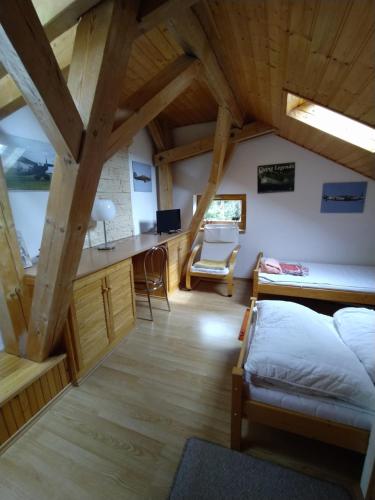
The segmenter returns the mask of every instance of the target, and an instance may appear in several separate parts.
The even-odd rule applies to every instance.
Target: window
[[[287,92],[287,104],[286,115],[333,136],[371,152],[375,152],[375,129],[357,121],[300,97]]]
[[[203,221],[203,225],[207,223],[221,223],[238,222],[239,228],[241,230],[246,230],[246,194],[235,194],[233,195],[216,195],[206,211]],[[198,204],[201,197],[201,195],[197,195],[196,200],[196,205]]]

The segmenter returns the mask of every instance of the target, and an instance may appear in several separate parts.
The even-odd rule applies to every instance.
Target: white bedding
[[[300,262],[298,263],[309,268],[309,276],[276,275],[259,272],[259,282],[264,283],[270,283],[300,287],[321,288],[375,293],[375,266],[345,265],[313,263],[306,263]]]
[[[250,377],[246,371],[246,379],[252,400],[258,401],[264,403],[277,407],[333,421],[358,428],[370,430],[375,417],[375,412],[344,403],[339,401],[326,398],[311,397],[304,395],[293,394],[280,390],[260,387],[250,383]]]
[[[257,385],[279,389],[294,393],[305,394],[326,398],[335,398],[346,403],[375,411],[375,388],[365,368],[355,354],[341,339],[334,325],[332,317],[322,315],[304,306],[290,301],[257,301],[257,316],[255,330],[250,346],[250,353],[245,364],[245,370],[251,374],[251,380]]]

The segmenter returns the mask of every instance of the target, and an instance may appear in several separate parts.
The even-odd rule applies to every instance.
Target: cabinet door
[[[79,281],[74,291],[74,304],[76,327],[76,340],[79,344],[80,355],[83,366],[87,366],[108,346],[109,342],[106,313],[106,287],[104,278],[93,278],[86,283],[84,279]]]
[[[190,249],[190,240],[189,235],[184,235],[180,237],[179,246],[179,280],[181,280],[183,271],[184,271],[184,266],[186,262]]]
[[[132,267],[131,258],[117,265],[111,267],[106,277],[106,281],[108,293],[109,310],[111,329],[110,335],[111,339],[123,336],[129,331],[135,320],[134,291],[134,286],[132,274]]]

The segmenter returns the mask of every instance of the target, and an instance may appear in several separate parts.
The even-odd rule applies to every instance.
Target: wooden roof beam
[[[2,163],[0,157],[0,327],[6,353],[17,355],[22,355],[26,344],[27,327],[26,320],[24,315],[25,311],[23,289],[23,278],[24,270],[22,262],[8,194]]]
[[[201,64],[198,60],[183,55],[164,70],[137,92],[135,96],[131,97],[128,101],[136,102],[139,108],[123,121],[123,123],[114,129],[109,140],[106,159],[108,159],[123,147],[129,145],[136,133],[147,125],[180,94],[187,89],[193,80],[198,77],[201,70]],[[166,74],[174,75],[174,78],[165,85],[165,78]]]
[[[214,144],[214,137],[213,135],[194,141],[191,143],[157,153],[154,157],[154,163],[158,166],[171,163],[193,157],[213,150]],[[236,128],[232,128],[230,134],[229,143],[233,144],[237,143],[271,133],[277,132],[278,130],[269,125],[261,122],[253,122],[245,125],[242,129]]]
[[[68,85],[80,111],[86,129],[79,164],[66,165],[57,157],[50,191],[39,262],[33,297],[28,337],[27,352],[29,358],[36,361],[41,361],[49,355],[59,340],[66,317],[72,294],[73,284],[81,255],[84,240],[104,161],[106,147],[113,126],[115,111],[120,98],[121,84],[124,79],[132,45],[136,32],[137,0],[106,0],[84,16],[78,26],[68,81]]]
[[[75,25],[83,14],[95,6],[100,0],[54,0],[47,3],[45,0],[33,0],[33,4],[45,32],[47,39],[51,42],[67,31]],[[6,75],[6,71],[0,63],[0,78]]]
[[[165,163],[157,168],[158,206],[160,210],[173,209],[173,181],[171,165],[169,163]],[[156,118],[148,124],[148,129],[157,152],[172,146],[173,142],[171,129],[165,125],[160,119]]]
[[[191,242],[193,243],[199,231],[205,213],[208,207],[216,193],[223,176],[226,160],[226,155],[228,150],[231,121],[231,113],[224,107],[219,107],[214,139],[214,144],[213,155],[209,179],[207,185],[203,194],[199,201],[197,208],[193,216],[189,229]]]
[[[140,20],[138,26],[141,33],[149,31],[167,20],[167,19],[179,14],[181,10],[188,9],[199,0],[167,0],[154,8],[150,2],[142,2],[139,15]]]
[[[42,127],[58,154],[70,161],[78,161],[83,131],[83,123],[74,102],[36,12],[30,0],[2,0],[0,4],[0,58],[3,64],[18,86],[27,102],[37,117]]]
[[[197,17],[191,9],[181,12],[167,22],[167,26],[170,33],[182,47],[187,54],[195,55],[203,64],[205,79],[213,95],[220,106],[228,109],[232,116],[232,120],[237,126],[242,127],[244,118],[231,88],[221,68],[207,36]]]

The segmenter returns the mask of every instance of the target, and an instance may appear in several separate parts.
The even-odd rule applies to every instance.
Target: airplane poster
[[[8,189],[13,190],[49,190],[54,164],[56,154],[52,146],[46,142],[28,139],[11,135],[1,134],[0,139],[0,154]]]
[[[327,183],[323,184],[322,198],[321,203],[321,213],[362,213],[364,210],[364,206],[367,188],[367,182],[345,182],[343,183]]]
[[[258,193],[265,193],[286,192],[294,191],[295,167],[295,162],[290,163],[284,163],[258,166]]]
[[[151,166],[147,164],[141,163],[136,161],[132,161],[133,180],[134,192],[152,192],[152,181]]]

